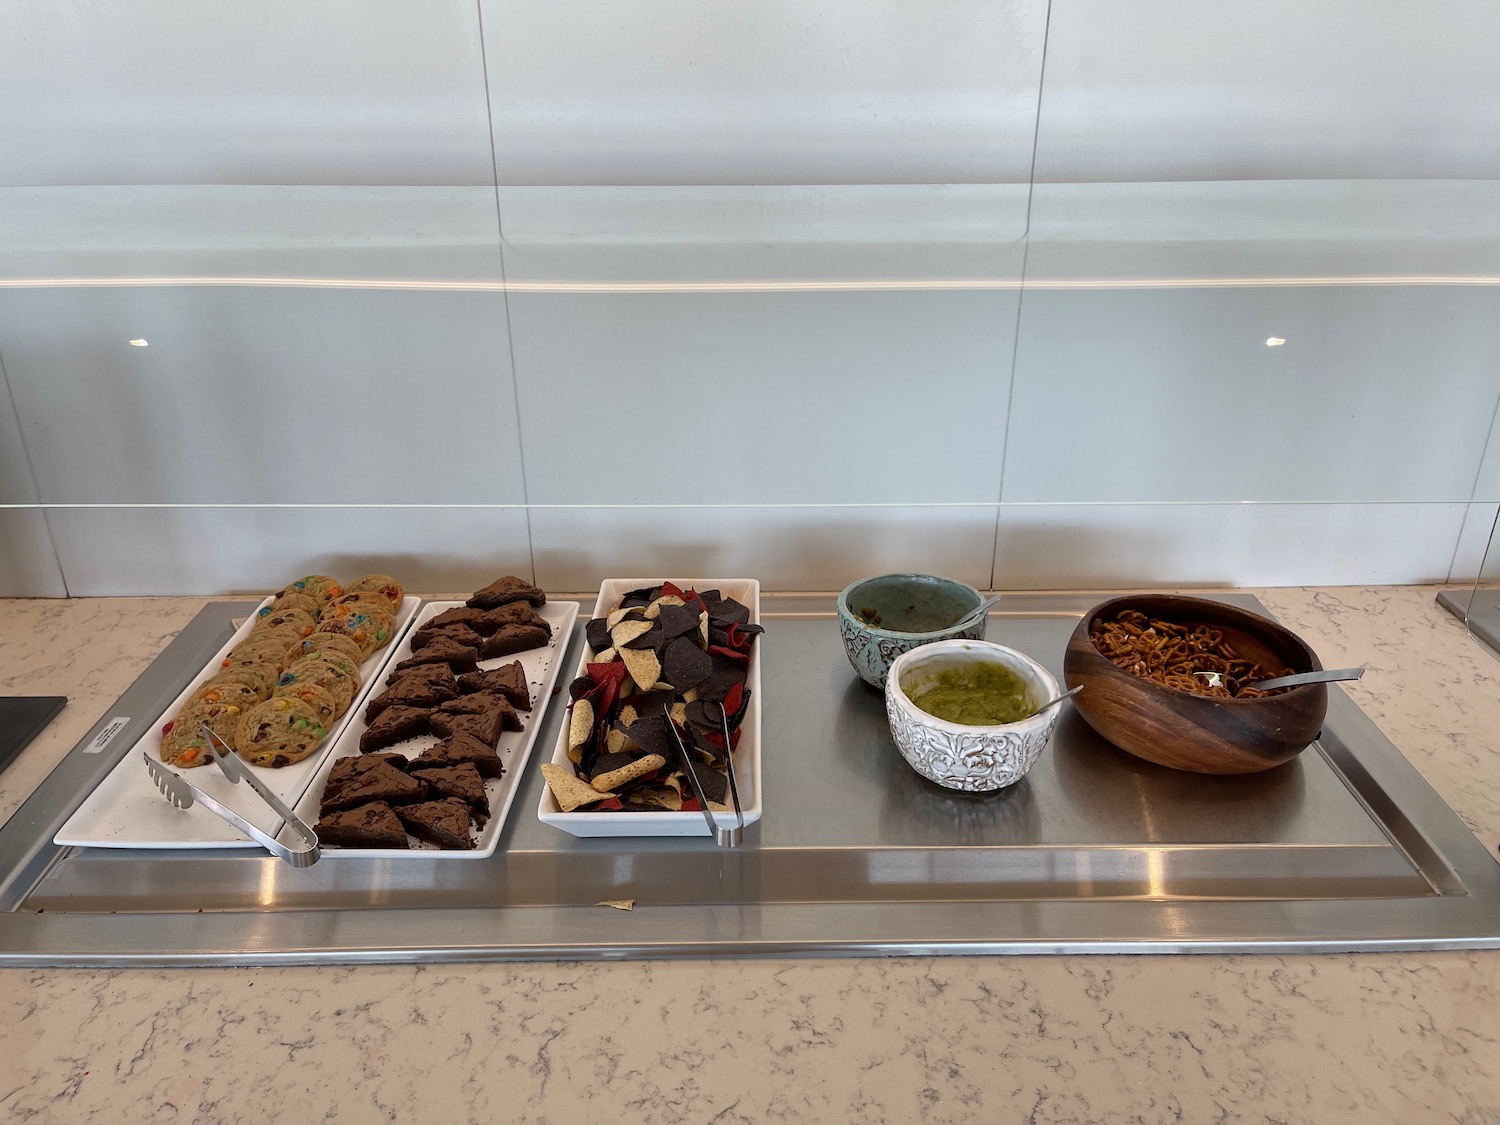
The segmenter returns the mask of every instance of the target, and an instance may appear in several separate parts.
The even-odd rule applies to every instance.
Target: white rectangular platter
[[[175,714],[199,686],[218,671],[225,656],[250,633],[255,618],[253,614],[71,816],[54,838],[56,845],[148,849],[255,848],[261,846],[200,804],[182,810],[172,805],[158,791],[140,757],[144,752],[159,760],[162,722]],[[372,684],[378,682],[392,653],[400,647],[421,603],[418,597],[405,597],[397,615],[392,641],[365,660],[360,667],[361,686],[348,710],[335,722],[322,746],[305,760],[283,768],[258,770],[256,776],[286,804],[295,806],[332,750],[340,732],[361,709]],[[263,806],[257,799],[250,804],[242,786],[232,786],[215,765],[209,765],[185,771],[175,771],[208,794],[246,812]],[[282,825],[282,819],[266,808],[262,817],[247,817],[253,824],[274,836]]]
[[[576,602],[548,602],[536,612],[553,627],[548,646],[478,662],[480,670],[489,670],[519,660],[532,695],[532,711],[520,713],[524,731],[502,733],[496,749],[506,770],[501,777],[484,781],[492,814],[483,829],[470,832],[476,846],[473,851],[444,850],[408,835],[409,850],[323,847],[321,854],[323,861],[340,857],[450,859],[486,858],[493,855],[544,718],[579,607]],[[311,826],[318,821],[321,795],[329,772],[338,758],[360,756],[359,739],[368,727],[361,712],[345,727],[294,812]],[[425,735],[384,748],[411,759],[439,741],[434,735]],[[418,614],[413,631],[447,609],[465,605],[462,601],[427,602]],[[410,631],[397,649],[391,666],[412,655]],[[375,693],[384,690],[383,682],[375,687]]]
[[[710,836],[702,812],[593,812],[583,811],[563,812],[549,788],[543,784],[537,815],[542,822],[578,837],[635,837]],[[733,762],[746,825],[762,817],[761,716],[761,660],[765,635],[757,636],[745,684],[751,695]],[[719,590],[723,596],[734,598],[750,610],[750,623],[760,624],[759,581],[752,579],[670,579],[679,589]],[[630,590],[661,585],[663,578],[649,579],[606,579],[591,617],[607,616]],[[551,761],[566,768],[573,768],[567,754],[568,723],[562,723]],[[595,654],[587,646],[574,676],[586,675],[586,666]],[[736,824],[734,813],[715,812],[714,817],[723,828]]]

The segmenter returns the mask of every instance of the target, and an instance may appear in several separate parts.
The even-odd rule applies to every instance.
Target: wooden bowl
[[[1198,696],[1140,678],[1116,666],[1099,652],[1089,635],[1092,624],[1129,608],[1154,618],[1185,624],[1207,623],[1221,630],[1240,656],[1272,669],[1302,672],[1322,669],[1316,654],[1295,634],[1259,615],[1212,600],[1177,595],[1145,594],[1110,599],[1088,612],[1073,631],[1064,656],[1064,678],[1068,687],[1085,686],[1072,702],[1084,719],[1104,738],[1137,757],[1175,769],[1208,774],[1244,774],[1270,769],[1295,757],[1317,737],[1327,711],[1326,684],[1301,685],[1271,696],[1244,699]]]

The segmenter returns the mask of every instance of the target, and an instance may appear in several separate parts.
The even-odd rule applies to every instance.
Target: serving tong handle
[[[176,807],[185,809],[200,802],[211,811],[255,840],[278,858],[296,868],[308,867],[320,859],[320,846],[317,834],[274,794],[255,778],[248,768],[205,722],[199,728],[208,740],[212,758],[230,783],[237,786],[241,780],[301,839],[289,846],[253,824],[241,813],[195,786],[186,778],[153,759],[149,751],[143,751],[143,758],[152,779],[165,798]]]
[[[721,704],[721,722],[724,732],[729,785],[733,799],[737,822],[734,827],[720,827],[715,819],[698,776],[691,752],[679,733],[668,707],[663,706],[663,714],[676,744],[694,795],[698,801],[711,836],[720,848],[738,847],[742,840],[744,821],[737,788],[728,737],[727,720]]]

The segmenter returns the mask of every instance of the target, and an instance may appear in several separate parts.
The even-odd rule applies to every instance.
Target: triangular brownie
[[[455,797],[464,800],[485,815],[489,812],[489,803],[484,786],[484,781],[473,763],[464,762],[452,766],[422,770],[412,774],[428,784],[434,798]]]
[[[499,579],[473,594],[466,602],[467,606],[486,609],[517,601],[525,601],[534,606],[542,606],[546,600],[544,592],[538,588],[513,575],[508,575]]]
[[[438,844],[443,850],[473,850],[475,845],[470,835],[471,816],[469,804],[454,797],[439,801],[400,807],[395,814],[415,837]]]
[[[485,743],[466,732],[459,732],[451,737],[430,747],[410,763],[412,770],[447,767],[466,762],[473,764],[483,778],[500,778],[504,771],[503,764],[493,746]]]
[[[443,636],[466,647],[477,649],[482,645],[484,638],[472,628],[461,624],[442,626],[434,626],[429,623],[415,631],[411,637],[411,648],[415,653]]]
[[[447,738],[459,732],[470,734],[489,746],[494,748],[505,728],[505,713],[496,706],[480,713],[455,715],[434,711],[430,715],[431,732],[441,738]]]
[[[491,659],[546,646],[550,640],[548,632],[534,626],[518,625],[505,625],[484,641],[480,649],[480,660]]]
[[[426,782],[402,772],[382,762],[331,792],[326,787],[319,807],[322,815],[376,801],[381,801],[393,805],[415,803],[424,800],[427,795]]]
[[[404,756],[393,753],[374,753],[368,755],[340,758],[334,762],[324,786],[323,797],[325,801],[336,795],[347,786],[382,763],[405,772],[407,761]]]
[[[517,710],[531,710],[530,690],[523,667],[519,661],[513,661],[495,669],[473,671],[457,677],[457,682],[460,692],[466,694],[486,692],[498,694],[506,698]]]
[[[376,802],[352,809],[339,812],[319,820],[315,827],[320,844],[352,848],[386,848],[409,849],[406,832],[389,805],[383,802]]]
[[[473,672],[477,666],[478,655],[477,650],[447,636],[439,636],[404,660],[396,664],[393,672],[386,680],[387,684],[393,683],[405,671],[428,665],[444,664],[455,672]]]
[[[400,705],[395,705],[383,711],[360,737],[359,745],[362,753],[369,753],[428,732],[428,719],[431,712],[427,709]]]
[[[443,611],[424,623],[425,628],[440,628],[452,625],[463,625],[485,634],[493,630],[480,628],[480,624],[486,617],[487,611],[472,607],[460,605]]]
[[[502,731],[520,731],[524,729],[518,714],[508,701],[501,695],[486,692],[472,695],[466,695],[446,702],[437,708],[435,714],[454,715],[486,714],[492,710],[498,710],[502,716]]]
[[[368,723],[386,709],[394,705],[418,707],[432,707],[455,698],[458,694],[456,679],[448,666],[442,663],[421,666],[403,673],[398,680],[366,704],[365,717]]]
[[[480,619],[471,625],[480,634],[487,636],[506,625],[524,625],[543,629],[550,638],[552,630],[551,626],[528,602],[518,601],[482,612]]]

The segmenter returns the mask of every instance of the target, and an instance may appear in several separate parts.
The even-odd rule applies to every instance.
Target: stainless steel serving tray
[[[190,624],[0,832],[0,963],[142,965],[571,958],[1019,953],[1411,950],[1500,946],[1500,867],[1380,731],[1337,689],[1321,740],[1292,763],[1260,775],[1212,779],[1139,762],[1106,744],[1070,711],[1030,776],[1002,794],[972,797],[939,789],[908,770],[889,740],[881,698],[856,680],[841,652],[830,595],[763,596],[765,816],[737,851],[721,851],[707,839],[575,840],[525,815],[515,818],[492,859],[463,864],[347,858],[298,871],[256,853],[148,852],[58,848],[49,843],[57,826],[218,645],[247,603],[211,604]],[[1012,594],[990,618],[989,637],[1024,650],[1059,673],[1066,637],[1093,597]],[[87,753],[95,734],[117,715],[131,718],[103,753]],[[540,776],[529,776],[518,796],[519,809],[534,808]],[[564,713],[555,699],[540,737],[546,746]],[[595,905],[604,900],[635,899],[632,913]],[[564,660],[577,659],[581,625]],[[1253,597],[1224,599],[1259,610]]]

